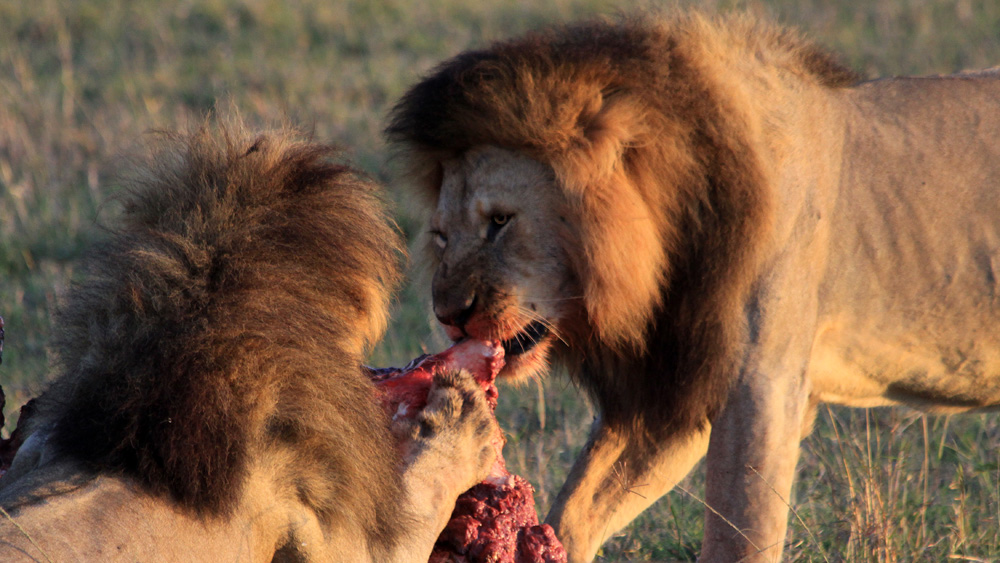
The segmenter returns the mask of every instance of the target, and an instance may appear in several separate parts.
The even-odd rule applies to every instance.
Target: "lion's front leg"
[[[792,487],[803,428],[814,413],[808,392],[808,384],[801,378],[765,378],[758,374],[737,385],[731,393],[727,406],[714,422],[708,455],[706,486],[706,527],[700,563],[726,563],[736,561],[759,563],[780,561],[784,545]]]
[[[559,494],[547,518],[567,551],[570,563],[583,563],[591,561],[602,543],[676,485],[705,454],[708,447],[710,426],[706,421],[703,429],[673,436],[656,445],[636,443],[598,421],[593,427],[590,438]]]
[[[394,425],[393,432],[403,442],[404,462],[403,482],[407,496],[405,508],[416,520],[392,560],[400,562],[427,561],[435,541],[449,520],[458,496],[488,476],[496,458],[503,439],[482,388],[468,371],[463,370],[435,374],[427,405],[413,421],[402,421]]]

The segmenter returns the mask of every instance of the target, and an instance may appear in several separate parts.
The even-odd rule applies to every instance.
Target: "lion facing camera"
[[[82,262],[86,274],[72,288],[55,324],[59,376],[38,400],[36,413],[27,422],[27,437],[9,472],[0,480],[0,561],[242,561],[401,562],[426,560],[460,493],[487,475],[492,458],[491,415],[479,385],[461,376],[438,382],[434,393],[446,397],[449,408],[428,415],[419,434],[399,427],[399,435],[417,436],[402,460],[387,418],[361,365],[365,353],[384,331],[390,294],[400,278],[401,243],[372,184],[338,161],[338,152],[283,129],[253,136],[237,123],[207,124],[194,135],[159,135],[127,173],[120,226]]]

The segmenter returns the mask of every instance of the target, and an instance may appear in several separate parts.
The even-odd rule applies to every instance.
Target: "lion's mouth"
[[[521,355],[535,347],[539,343],[549,334],[549,328],[539,320],[531,323],[522,331],[512,338],[501,343],[505,353],[505,357],[509,357]]]

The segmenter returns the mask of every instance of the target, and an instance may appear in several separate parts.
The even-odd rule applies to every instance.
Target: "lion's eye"
[[[495,214],[490,217],[490,222],[487,229],[486,237],[488,241],[493,241],[496,236],[505,225],[509,223],[513,216],[512,214]]]
[[[438,231],[432,231],[433,238],[435,243],[440,249],[444,249],[447,245],[447,239],[444,234]]]

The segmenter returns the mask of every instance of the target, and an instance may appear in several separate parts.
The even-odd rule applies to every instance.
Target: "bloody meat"
[[[499,429],[493,440],[497,453],[497,459],[487,478],[458,497],[451,519],[437,541],[430,559],[431,563],[566,563],[567,553],[549,525],[538,523],[531,485],[524,478],[508,473],[502,454],[504,439]],[[494,382],[497,374],[504,365],[502,347],[498,344],[467,339],[438,354],[421,356],[403,368],[368,369],[370,376],[382,393],[385,409],[394,419],[398,417],[412,418],[424,407],[435,373],[444,370],[467,369],[483,387],[491,410],[496,408],[498,392]],[[9,439],[0,439],[0,477],[6,471],[23,439],[20,431],[24,426],[20,423]],[[26,421],[33,412],[33,401],[22,407],[20,422]]]
[[[430,559],[431,563],[563,563],[567,561],[567,553],[548,524],[539,525],[531,486],[524,478],[508,473],[502,454],[503,436],[499,429],[493,442],[497,452],[497,459],[488,478],[458,497],[451,519],[438,539]],[[438,354],[419,357],[403,368],[370,369],[372,379],[383,392],[382,399],[387,412],[395,419],[399,417],[412,418],[425,406],[434,374],[440,371],[463,369],[470,371],[484,389],[491,409],[495,409],[498,393],[494,382],[497,374],[504,365],[502,348],[499,343],[467,339]]]

